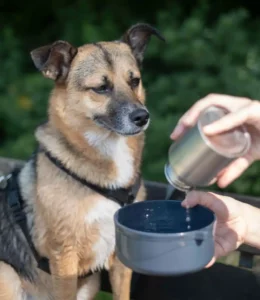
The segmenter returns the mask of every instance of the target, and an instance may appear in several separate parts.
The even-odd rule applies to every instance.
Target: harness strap
[[[24,203],[20,190],[18,182],[18,178],[19,170],[14,170],[11,175],[9,179],[7,180],[6,193],[7,201],[9,206],[12,211],[15,222],[19,225],[29,246],[30,246],[32,252],[37,262],[41,259],[37,252],[32,241],[27,224],[26,213],[25,215],[24,208]]]
[[[110,189],[102,187],[99,186],[90,182],[85,179],[80,177],[76,174],[70,170],[66,168],[60,160],[52,155],[51,153],[46,150],[42,150],[48,159],[57,167],[73,178],[75,180],[79,182],[83,185],[102,195],[107,198],[116,202],[121,206],[125,206],[124,205],[133,203],[133,202],[136,197],[141,185],[141,176],[139,175],[135,183],[132,187],[125,189],[127,188]]]
[[[51,274],[48,258],[40,257],[33,243],[27,224],[27,220],[26,215],[24,211],[24,201],[21,194],[20,189],[18,182],[18,175],[21,169],[15,169],[12,173],[7,179],[7,184],[4,190],[6,192],[8,205],[12,211],[14,218],[15,222],[19,225],[30,248],[38,264],[38,268],[47,273]],[[91,183],[80,177],[65,167],[58,159],[53,157],[48,151],[44,151],[45,154],[54,165],[63,171],[77,181],[98,193],[109,199],[114,201],[122,206],[132,203],[136,197],[141,185],[141,177],[139,176],[133,186],[127,189],[123,188],[117,189],[109,189],[98,186]],[[90,272],[80,277],[84,278],[89,276],[95,272],[90,271]]]
[[[50,267],[49,263],[49,259],[45,257],[40,257],[32,241],[31,236],[28,229],[26,215],[24,211],[24,201],[20,192],[18,181],[17,182],[18,171],[14,171],[11,176],[7,181],[7,185],[5,189],[7,201],[10,208],[12,212],[15,222],[19,225],[28,244],[37,263],[37,267],[43,271],[51,275]],[[88,273],[78,277],[80,278],[85,278],[93,274],[95,272],[89,271]]]

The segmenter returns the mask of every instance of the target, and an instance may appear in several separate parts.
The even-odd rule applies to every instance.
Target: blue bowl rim
[[[199,229],[195,230],[191,230],[186,232],[170,233],[156,233],[141,231],[133,229],[121,224],[118,220],[118,216],[120,211],[124,209],[126,209],[130,206],[132,206],[140,204],[145,201],[138,201],[123,207],[116,211],[114,215],[114,222],[117,228],[119,228],[126,232],[131,233],[137,235],[149,237],[183,237],[191,235],[202,230],[206,230],[211,227],[214,223],[216,219],[215,215],[212,211],[205,207],[200,205],[197,205],[208,211],[212,214],[213,218],[212,222],[208,225]],[[157,202],[169,202],[180,203],[183,201],[179,200],[148,200],[146,201]]]

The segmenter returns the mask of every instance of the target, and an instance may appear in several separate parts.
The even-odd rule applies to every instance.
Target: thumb
[[[187,194],[186,199],[182,201],[182,206],[186,207],[193,207],[197,205],[200,205],[205,207],[212,211],[217,217],[220,220],[224,220],[228,219],[229,215],[227,204],[229,197],[224,196],[215,194],[215,193],[210,192],[196,191],[192,191]]]
[[[220,188],[224,188],[226,187],[239,177],[248,167],[252,164],[253,160],[250,156],[245,156],[237,159],[228,166],[225,170],[218,178],[218,185]]]
[[[213,266],[216,261],[216,255],[214,255],[210,262],[205,266],[206,269],[211,267],[212,266]]]

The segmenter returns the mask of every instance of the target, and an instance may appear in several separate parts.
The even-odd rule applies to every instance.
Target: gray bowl
[[[214,254],[213,224],[215,219],[214,214],[209,210],[201,206],[197,206],[193,208],[189,209],[190,219],[190,224],[186,220],[186,209],[181,206],[181,201],[169,200],[150,200],[132,204],[119,209],[114,216],[116,231],[116,253],[120,261],[135,272],[148,275],[156,275],[167,276],[180,275],[198,271],[204,268],[211,260]],[[187,226],[190,225],[190,230]]]

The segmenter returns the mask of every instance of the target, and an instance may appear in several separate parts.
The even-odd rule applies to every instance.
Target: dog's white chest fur
[[[99,237],[95,244],[92,247],[92,249],[95,254],[95,259],[91,266],[91,270],[99,269],[104,267],[108,269],[108,261],[109,257],[113,254],[115,247],[115,228],[114,224],[113,217],[115,213],[120,207],[118,204],[113,201],[104,198],[100,198],[95,205],[90,211],[87,215],[85,221],[86,225],[89,226],[97,224],[99,228]]]
[[[98,269],[104,267],[108,268],[108,259],[113,254],[115,247],[115,228],[113,218],[114,214],[121,207],[113,201],[101,197],[99,200],[87,215],[85,222],[87,226],[94,224],[98,224],[100,235],[99,233],[99,238],[92,248],[95,254],[96,259],[91,266],[92,270]],[[113,160],[117,169],[117,175],[115,180],[110,186],[116,188],[121,187],[129,183],[134,174],[133,155],[126,142],[126,138],[120,137],[112,140],[108,138],[108,134],[104,133],[99,135],[95,132],[86,132],[85,137],[90,145],[97,149],[103,157]]]
[[[89,131],[85,133],[85,137],[90,145],[96,148],[100,153],[103,156],[114,161],[117,169],[117,178],[113,183],[111,187],[115,187],[114,188],[123,186],[129,183],[133,176],[134,175],[133,156],[126,141],[126,138],[122,136],[112,140],[108,138],[108,134],[106,133],[98,134],[94,132]]]

